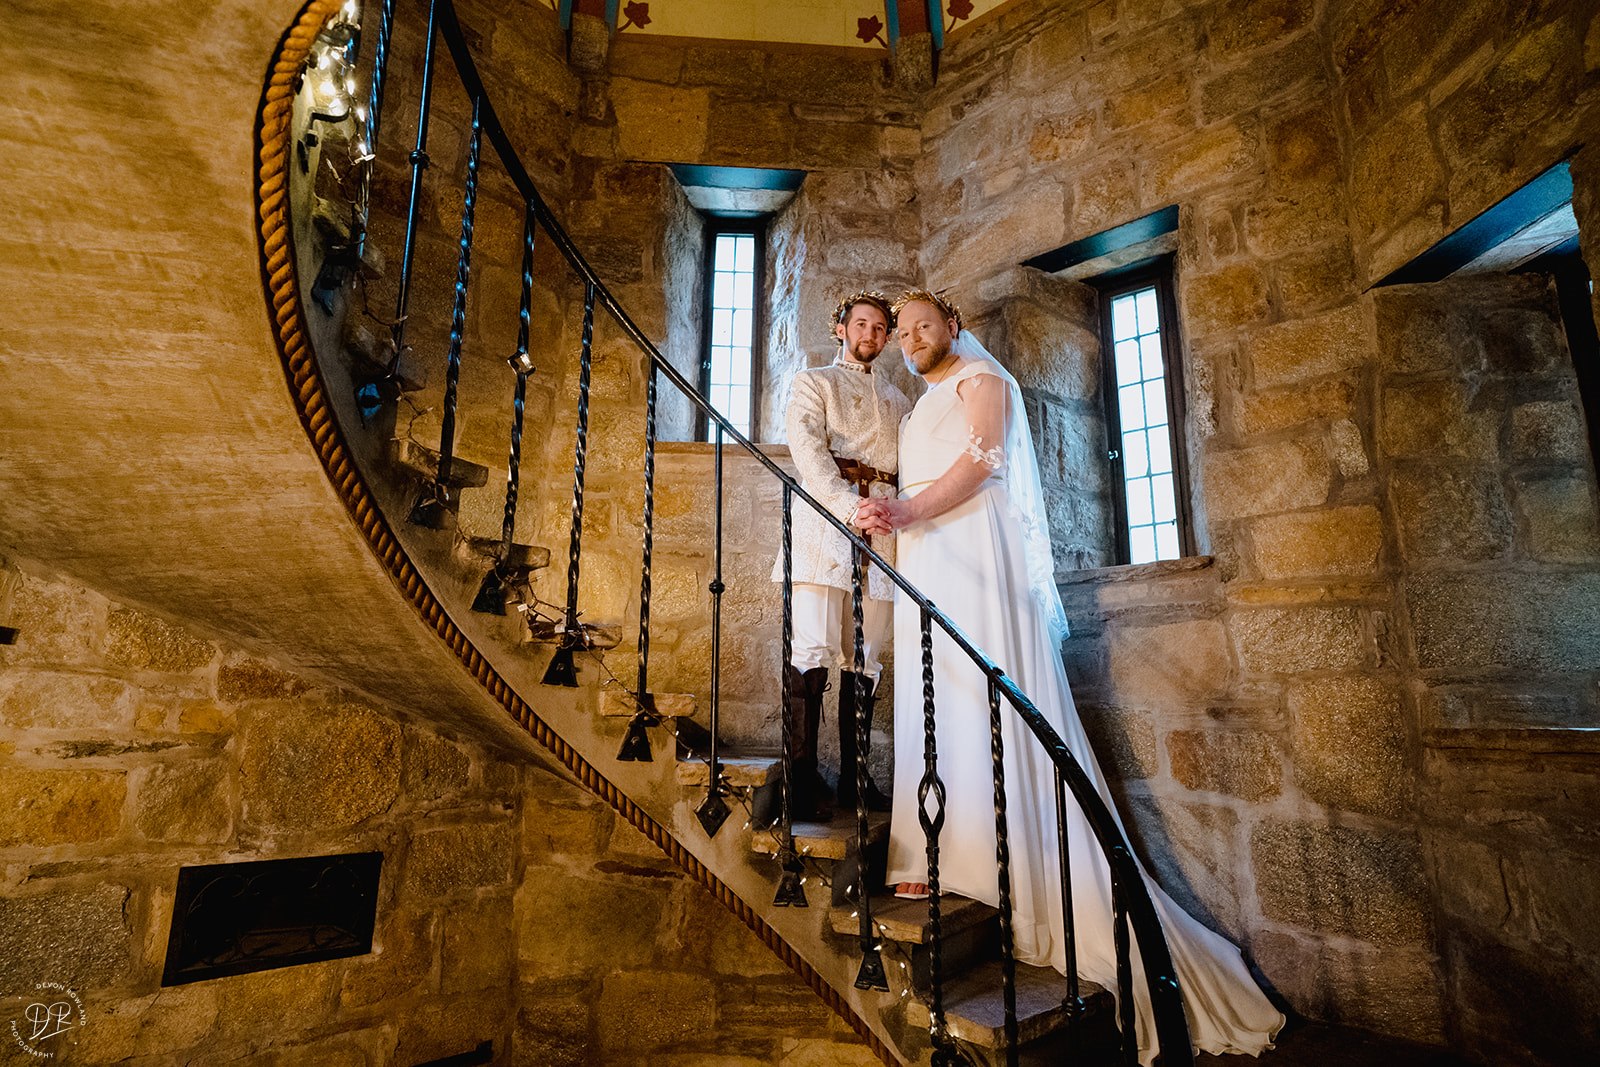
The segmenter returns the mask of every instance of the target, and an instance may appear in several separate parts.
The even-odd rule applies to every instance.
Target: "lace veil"
[[[1055,641],[1059,642],[1068,635],[1068,622],[1055,581],[1053,557],[1047,515],[1037,459],[1018,382],[968,329],[961,329],[952,345],[952,353],[973,365],[957,371],[961,378],[977,373],[990,373],[1005,381],[1009,391],[1009,417],[1005,420],[1004,451],[1009,512],[1022,529],[1030,592]]]

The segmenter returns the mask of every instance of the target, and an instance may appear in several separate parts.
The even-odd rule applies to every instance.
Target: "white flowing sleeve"
[[[963,409],[968,422],[968,440],[963,453],[993,472],[1000,472],[1005,468],[1007,459],[1005,446],[1010,387],[1005,381],[989,373],[975,373],[957,383],[956,388],[963,402]]]
[[[804,489],[841,521],[850,523],[862,499],[853,485],[841,476],[827,445],[826,408],[824,396],[811,375],[802,373],[795,377],[785,421],[790,451]]]

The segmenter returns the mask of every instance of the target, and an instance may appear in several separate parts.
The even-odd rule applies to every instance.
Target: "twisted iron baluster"
[[[657,393],[656,360],[646,356],[646,415],[644,465],[643,537],[636,698],[640,707],[630,721],[618,758],[629,761],[651,761],[653,757],[647,727],[659,724],[654,698],[649,689],[648,674],[652,580],[653,515]]]
[[[386,70],[393,26],[394,0],[383,0],[374,51],[366,129],[368,159],[362,165],[358,198],[359,207],[356,218],[355,255],[358,263],[364,256],[368,234],[372,164],[376,156]]]
[[[786,482],[782,487],[782,609],[780,683],[782,745],[781,764],[781,795],[779,856],[781,879],[774,901],[775,906],[808,907],[801,880],[802,865],[795,849],[792,827],[791,793],[793,786],[791,692],[791,667],[793,638],[792,601],[792,489]]]
[[[508,469],[499,558],[485,576],[473,605],[475,611],[504,615],[508,584],[512,579],[509,561],[513,544],[519,485],[521,450],[525,405],[526,379],[535,369],[528,354],[530,327],[532,279],[536,226],[536,221],[530,206],[525,212],[521,294],[516,352],[507,361],[516,374],[513,402],[513,418],[508,459]]]
[[[567,597],[560,643],[543,679],[544,684],[577,687],[577,680],[573,652],[587,645],[577,607],[580,570],[582,522],[586,464],[594,314],[597,290],[594,281],[586,282],[580,356],[572,513],[570,535]]]
[[[929,923],[930,975],[932,997],[930,1035],[935,1048],[932,1060],[933,1067],[957,1067],[961,1062],[949,1037],[943,1003],[943,973],[939,857],[939,836],[945,820],[945,788],[937,773],[937,749],[934,686],[932,620],[927,608],[920,611],[920,625],[924,711],[924,774],[918,786],[918,817],[926,839],[927,881],[929,893]],[[927,808],[930,795],[935,799],[935,807],[931,814]]]
[[[1006,1060],[1009,1067],[1015,1067],[1018,1061],[1017,1034],[1016,979],[1010,874],[1010,856],[1004,769],[1000,691],[995,676],[990,676],[988,682],[996,828],[996,848],[998,875],[998,907],[1001,930],[1001,950]]]
[[[426,151],[436,39],[435,27],[439,0],[430,3],[424,60],[416,142],[409,159],[412,167],[412,174],[405,236],[395,312],[391,328],[393,350],[388,371],[391,377],[397,371],[403,351],[412,271],[414,259],[423,172],[429,166],[430,160]]]
[[[438,467],[433,486],[424,489],[414,506],[410,518],[411,523],[437,528],[445,526],[452,504],[449,480],[453,463],[453,441],[456,420],[462,344],[466,323],[466,302],[469,279],[478,170],[482,137],[481,98],[474,97],[466,181],[458,251],[442,417]]]
[[[1063,1003],[1067,1020],[1067,1037],[1070,1049],[1076,1045],[1076,1023],[1084,1010],[1084,1003],[1081,997],[1076,962],[1075,916],[1070,863],[1070,849],[1065,780],[1058,766],[1055,771],[1055,792],[1065,945],[1065,975],[1067,982],[1067,994]]]
[[[853,686],[852,702],[856,719],[857,851],[857,899],[860,946],[863,958],[854,984],[857,989],[888,991],[888,985],[880,948],[875,938],[868,881],[868,784],[870,771],[866,757],[869,745],[870,718],[866,713],[863,602],[864,559],[858,546],[852,545]]]
[[[1139,1061],[1135,1023],[1135,1008],[1132,983],[1132,967],[1126,907],[1121,882],[1112,867],[1112,896],[1114,923],[1114,944],[1116,956],[1118,991],[1118,1010],[1122,1059],[1130,1067],[1136,1067]]]
[[[714,836],[731,811],[722,798],[723,792],[719,759],[720,707],[720,632],[721,598],[725,588],[722,578],[723,538],[723,429],[719,421],[716,427],[714,473],[715,517],[714,550],[714,575],[709,587],[712,597],[711,668],[710,695],[710,756],[708,790],[706,798],[696,810],[697,817],[708,836]]]

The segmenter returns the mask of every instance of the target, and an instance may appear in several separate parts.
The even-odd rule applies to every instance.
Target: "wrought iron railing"
[[[956,624],[729,422],[661,353],[610,292],[541,196],[497,116],[450,0],[432,0],[429,10],[404,242],[391,335],[389,375],[397,374],[405,342],[423,176],[429,165],[427,141],[437,40],[443,39],[473,109],[436,474],[413,506],[411,522],[439,527],[451,509],[453,440],[482,138],[486,139],[526,205],[517,350],[508,362],[516,373],[503,526],[496,556],[473,608],[501,612],[511,577],[526,381],[533,369],[528,350],[534,243],[541,228],[584,285],[566,600],[546,684],[577,685],[573,654],[593,647],[593,628],[580,619],[579,601],[592,351],[596,308],[603,308],[647,359],[642,550],[636,707],[619,759],[650,759],[647,730],[661,721],[649,685],[650,621],[658,378],[664,378],[705,416],[713,430],[714,510],[708,785],[695,814],[707,835],[715,835],[728,817],[726,777],[720,772],[720,657],[724,451],[727,438],[754,458],[782,487],[782,698],[787,709],[791,694],[787,664],[792,646],[792,513],[796,497],[848,540],[853,552],[852,604],[854,684],[864,684],[863,571],[876,565],[919,612],[923,692],[924,770],[917,793],[928,864],[932,1041],[935,1064],[963,1062],[946,1020],[938,846],[944,819],[945,790],[938,774],[933,656],[935,626],[987,677],[993,777],[1005,1047],[1008,1064],[1018,1062],[1018,1026],[1002,727],[1005,705],[1018,716],[1053,764],[1066,951],[1067,1014],[1081,1015],[1067,823],[1070,792],[1110,867],[1122,1059],[1137,1064],[1131,937],[1137,941],[1163,1061],[1169,1067],[1193,1063],[1179,986],[1157,914],[1134,857],[1112,813],[1066,745],[1023,692]],[[790,809],[793,744],[785,713],[778,826],[780,878],[775,906],[807,906]],[[867,858],[857,855],[855,897],[862,959],[855,983],[862,990],[889,989],[873,922]],[[381,0],[369,99],[368,154],[375,152],[394,22],[394,0]],[[869,836],[867,761],[857,761],[856,848],[865,850]],[[357,249],[366,241],[367,171],[363,175],[354,230]],[[860,752],[867,748],[866,699],[858,689],[855,724]],[[354,20],[353,0],[343,17]]]

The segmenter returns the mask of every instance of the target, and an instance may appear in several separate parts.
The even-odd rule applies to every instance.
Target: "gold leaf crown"
[[[955,319],[958,330],[964,328],[962,314],[959,308],[941,293],[934,293],[924,289],[907,289],[894,302],[891,309],[895,319],[907,304],[914,302],[923,302],[931,304],[941,310],[947,319]]]
[[[895,312],[888,297],[883,293],[873,290],[860,290],[845,297],[838,302],[829,323],[829,337],[833,339],[833,328],[846,322],[849,311],[857,304],[866,303],[876,307],[884,314],[888,329],[892,332],[896,319]]]

